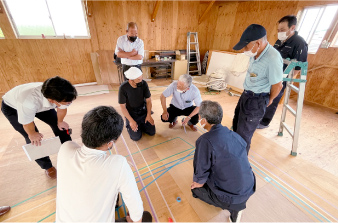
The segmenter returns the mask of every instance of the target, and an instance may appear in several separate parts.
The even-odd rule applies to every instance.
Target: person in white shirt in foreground
[[[123,219],[117,219],[116,221],[141,222],[143,214],[145,214],[143,220],[150,221],[152,218],[149,212],[144,212],[143,205],[133,173],[127,162],[126,158],[120,155],[110,155],[107,151],[112,149],[114,143],[119,137],[123,129],[123,120],[121,116],[113,107],[107,106],[99,106],[88,112],[83,118],[81,138],[84,145],[82,147],[74,142],[67,142],[62,145],[59,152],[57,161],[58,173],[56,204],[56,222],[115,222],[115,205],[119,192],[122,193],[123,199],[129,211],[130,215]]]

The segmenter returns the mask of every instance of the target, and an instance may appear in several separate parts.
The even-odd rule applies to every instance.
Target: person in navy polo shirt
[[[193,181],[191,188],[193,197],[197,198],[211,205],[230,211],[230,222],[240,222],[242,212],[246,207],[246,202],[255,193],[256,185],[255,176],[251,168],[246,151],[246,142],[240,135],[230,130],[221,124],[223,116],[223,112],[222,108],[218,102],[206,100],[201,103],[199,117],[201,126],[208,131],[200,136],[196,142],[196,147],[193,164],[194,170]]]
[[[298,61],[305,62],[307,61],[308,49],[308,45],[304,39],[300,36],[299,36],[297,31],[294,30],[297,24],[297,19],[294,15],[285,16],[278,21],[278,39],[273,47],[279,51],[283,59],[288,59],[286,58],[295,59]],[[273,118],[279,103],[283,95],[284,91],[286,87],[286,81],[283,82],[283,87],[278,96],[274,99],[272,104],[267,108],[265,114],[257,128],[262,129],[269,127],[270,122]],[[300,67],[296,67],[295,70],[294,76],[297,76],[300,72]],[[285,70],[287,66],[285,63],[283,66],[283,70]]]
[[[251,141],[253,134],[265,113],[266,107],[271,105],[274,99],[279,93],[282,88],[283,70],[283,61],[279,52],[268,43],[267,38],[266,31],[263,26],[256,24],[250,24],[243,33],[239,42],[232,48],[235,50],[239,50],[244,49],[244,54],[250,57],[250,60],[248,69],[244,83],[244,90],[235,109],[235,112],[233,120],[233,130],[239,134],[247,143],[246,149],[248,154],[250,147]]]

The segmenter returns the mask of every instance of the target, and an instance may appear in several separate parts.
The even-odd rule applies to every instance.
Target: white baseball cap
[[[141,76],[143,74],[141,70],[139,68],[135,67],[131,67],[126,71],[124,73],[127,79],[132,80],[134,80]]]

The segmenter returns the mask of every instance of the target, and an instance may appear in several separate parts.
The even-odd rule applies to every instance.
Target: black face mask
[[[128,36],[128,38],[131,42],[135,42],[137,38],[137,36]]]

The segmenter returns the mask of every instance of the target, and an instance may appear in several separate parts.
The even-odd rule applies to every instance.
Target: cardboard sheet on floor
[[[59,151],[61,144],[59,137],[55,137],[44,140],[42,140],[41,145],[42,146],[36,146],[31,144],[27,144],[23,146],[22,147],[25,152],[27,156],[30,161],[55,154]]]

